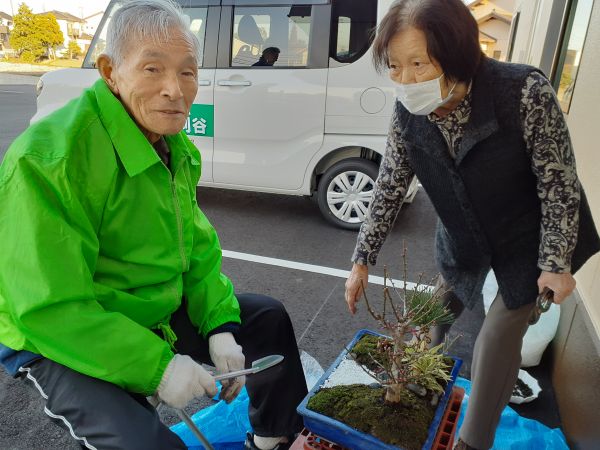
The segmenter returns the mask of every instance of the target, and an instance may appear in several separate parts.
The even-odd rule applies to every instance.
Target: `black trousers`
[[[74,371],[53,361],[43,358],[20,369],[22,378],[29,381],[46,401],[45,411],[47,415],[70,433],[83,448],[97,449],[142,450],[163,450],[187,448],[179,438],[160,422],[158,414],[142,395],[130,393],[115,385]],[[306,395],[307,391],[294,333],[290,318],[281,303],[269,297],[252,294],[237,295],[241,311],[241,326],[236,339],[243,349],[248,367],[256,359],[272,354],[284,354],[284,362],[263,372],[247,377],[246,384],[250,400],[249,411],[250,421],[256,433],[262,436],[285,436],[301,431],[302,421],[296,412],[296,407]],[[189,355],[197,361],[211,364],[208,349],[208,342],[199,335],[187,316],[185,305],[180,308],[172,317],[171,325],[178,337],[175,345],[179,353]]]

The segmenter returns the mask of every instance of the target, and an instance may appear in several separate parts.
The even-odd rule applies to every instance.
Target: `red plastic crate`
[[[449,401],[439,426],[437,434],[431,449],[434,450],[451,450],[453,447],[454,438],[461,410],[463,398],[464,398],[465,394],[464,388],[454,386]]]
[[[346,450],[337,444],[328,441],[312,433],[306,429],[303,429],[299,436],[297,438],[292,445],[289,450]]]
[[[458,419],[460,416],[461,406],[465,393],[464,389],[454,386],[439,427],[436,437],[430,450],[452,450]],[[330,442],[316,435],[305,429],[304,428],[290,448],[290,450],[347,450],[337,444]]]

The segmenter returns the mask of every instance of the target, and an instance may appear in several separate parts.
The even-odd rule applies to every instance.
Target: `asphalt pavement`
[[[355,316],[348,314],[344,299],[344,276],[335,271],[350,270],[350,260],[357,233],[331,227],[321,218],[317,205],[308,198],[204,188],[198,189],[199,204],[218,231],[224,253],[223,270],[232,280],[238,292],[257,292],[280,299],[285,305],[292,319],[300,348],[314,357],[326,369],[360,328],[377,328],[362,304]],[[65,431],[50,423],[43,412],[43,402],[33,390],[21,382],[10,378],[0,369],[0,449],[13,450],[66,450],[78,448]],[[415,283],[422,272],[428,281],[436,274],[433,258],[433,236],[436,218],[435,213],[425,193],[420,191],[411,205],[402,208],[394,229],[379,257],[379,265],[370,272],[376,275],[383,275],[383,265],[387,266],[392,278],[403,278],[402,248],[406,246],[408,254],[407,280]],[[34,80],[10,79],[14,84],[4,84],[0,73],[0,159],[10,143],[27,125],[35,110]],[[530,373],[539,378],[543,389],[542,396],[528,407],[519,410],[522,414],[535,418],[552,427],[559,426],[560,422],[549,378],[547,354],[541,365]],[[472,347],[483,318],[482,306],[464,313],[454,326],[452,333],[459,336],[452,353],[465,360],[461,375],[468,377]],[[380,298],[381,286],[369,285],[371,299]],[[168,424],[176,419],[165,410],[163,417]],[[198,402],[190,408],[190,412],[206,403]]]

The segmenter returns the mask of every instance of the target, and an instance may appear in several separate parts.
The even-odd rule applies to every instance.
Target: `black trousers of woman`
[[[142,450],[166,450],[187,448],[179,438],[160,422],[158,415],[142,395],[130,393],[115,385],[74,371],[53,361],[43,358],[20,369],[21,376],[34,386],[46,402],[44,410],[48,416],[71,434],[83,448],[97,449]],[[256,434],[267,437],[292,435],[302,429],[302,421],[296,412],[296,407],[305,396],[307,391],[292,324],[286,311],[281,303],[269,297],[252,294],[237,295],[240,304],[242,324],[235,340],[242,346],[248,367],[256,359],[272,354],[282,354],[285,358],[283,362],[272,368],[246,378],[246,385],[250,399],[249,414],[251,424]],[[211,364],[208,349],[208,341],[202,338],[188,319],[184,302],[172,318],[171,325],[178,337],[175,346],[179,354],[187,354],[199,362]]]

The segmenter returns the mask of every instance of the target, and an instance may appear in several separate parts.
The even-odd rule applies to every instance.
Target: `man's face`
[[[117,95],[137,124],[152,143],[164,135],[176,134],[183,129],[198,88],[197,81],[197,59],[192,45],[185,40],[181,32],[175,30],[167,42],[157,42],[151,38],[127,45],[121,62],[113,67],[111,78],[110,89]]]

